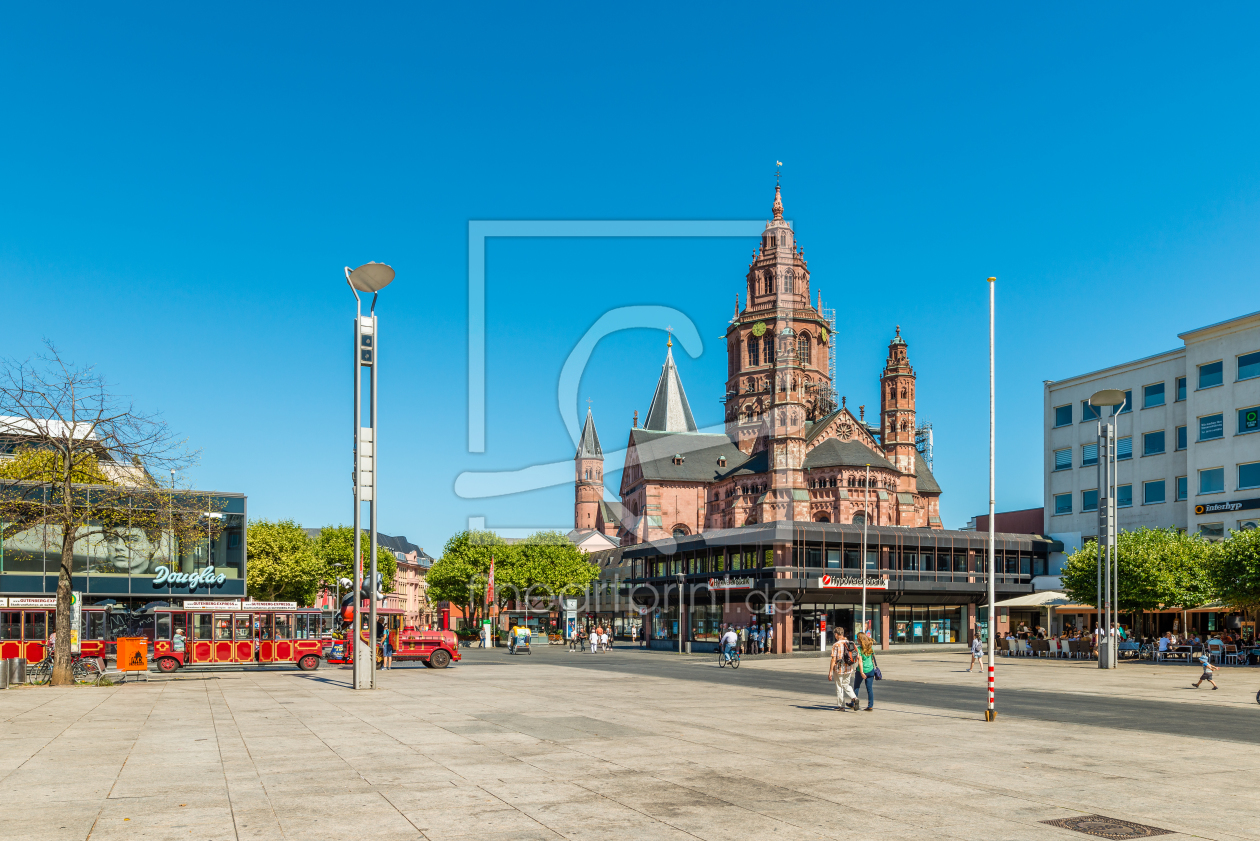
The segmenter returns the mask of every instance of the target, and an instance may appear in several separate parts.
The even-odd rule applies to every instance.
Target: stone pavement
[[[1193,669],[1145,665],[1104,673],[1084,663],[999,662],[999,686],[1079,692],[1083,705],[1092,691],[1185,700],[1187,735],[1171,736],[1009,717],[988,725],[980,719],[981,677],[965,673],[966,656],[928,653],[884,658],[890,680],[960,683],[977,687],[976,714],[881,703],[872,713],[837,713],[816,659],[746,661],[739,672],[721,671],[714,683],[588,667],[593,662],[664,662],[636,651],[591,655],[538,646],[529,658],[475,649],[445,672],[406,666],[381,675],[382,690],[360,694],[347,689],[348,669],[189,673],[116,687],[24,687],[0,693],[0,789],[6,797],[0,838],[391,839],[759,839],[1082,839],[1088,837],[1040,821],[1097,813],[1208,839],[1260,838],[1256,746],[1195,729],[1193,704],[1251,705],[1260,728],[1260,670],[1226,669],[1220,692],[1181,690]],[[741,676],[785,670],[818,675],[818,690],[803,692],[741,686]],[[675,656],[670,664],[717,671],[712,658]]]

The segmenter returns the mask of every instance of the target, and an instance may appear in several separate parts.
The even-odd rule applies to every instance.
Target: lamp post
[[[374,311],[378,293],[393,281],[395,274],[391,267],[381,263],[369,262],[355,269],[345,268],[345,277],[355,297],[353,404],[354,436],[354,464],[352,473],[354,485],[353,542],[354,629],[353,685],[355,689],[375,688],[377,546],[377,482],[375,469],[378,441],[377,434],[377,413],[378,325]],[[361,611],[363,575],[361,556],[361,505],[365,500],[369,505],[369,552],[370,556],[369,639],[365,646],[361,634]],[[369,405],[366,427],[362,410],[362,370],[365,366],[369,369]],[[369,316],[363,316],[359,292],[372,293]]]
[[[1123,409],[1126,402],[1125,392],[1114,389],[1106,389],[1093,394],[1089,400],[1090,405],[1099,410],[1097,443],[1098,451],[1098,516],[1099,520],[1097,585],[1095,598],[1099,621],[1098,667],[1102,669],[1116,668],[1117,657],[1114,614],[1118,592],[1118,545],[1116,523],[1116,499],[1117,477],[1116,428],[1117,416]],[[1103,422],[1101,407],[1112,407],[1111,415]]]
[[[995,535],[995,293],[996,277],[989,277],[987,281],[989,285],[989,388],[990,394],[989,479],[988,536],[987,583],[988,619],[987,623],[988,647],[987,681],[988,697],[986,712],[986,721],[994,721],[996,716],[995,701],[995,640],[996,636],[995,587],[995,556],[996,552]]]
[[[860,564],[861,584],[861,600],[860,623],[861,631],[866,634],[866,600],[867,592],[866,588],[867,566],[868,562],[867,555],[867,528],[871,514],[869,498],[870,476],[870,465],[867,463],[864,487],[864,504],[865,514],[863,521],[862,543]]]

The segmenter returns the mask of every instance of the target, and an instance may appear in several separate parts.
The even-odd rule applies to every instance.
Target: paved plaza
[[[346,668],[186,673],[113,687],[23,687],[0,693],[5,839],[163,838],[228,839],[644,839],[1082,839],[1090,837],[1043,821],[1097,814],[1208,839],[1260,839],[1260,705],[1260,669],[1224,669],[1218,691],[1189,689],[1195,669],[1143,663],[1101,673],[1092,663],[999,660],[999,721],[982,721],[983,677],[965,672],[965,654],[932,652],[882,654],[875,712],[838,713],[821,658],[747,659],[740,670],[718,669],[713,658],[627,651],[593,655],[542,646],[528,657],[475,648],[445,672],[408,666],[382,674],[378,691],[353,693]]]

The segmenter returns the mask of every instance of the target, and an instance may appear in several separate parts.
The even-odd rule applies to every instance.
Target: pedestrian
[[[765,648],[766,632],[764,626],[759,626],[757,632],[757,653],[761,654],[765,653]]]
[[[600,643],[602,650],[606,652],[611,649],[611,637],[607,630],[606,630],[601,634]]]
[[[741,654],[747,654],[747,628],[742,626],[738,629],[738,643]]]
[[[875,658],[872,638],[867,633],[858,633],[857,638],[859,653],[859,664],[857,670],[857,683],[865,685],[867,697],[867,705],[865,711],[873,711],[873,687],[877,665]],[[855,691],[854,704],[857,704],[857,692]]]
[[[392,669],[392,662],[394,651],[389,632],[382,628],[383,634],[379,637],[381,646],[383,661],[383,669],[388,670]]]
[[[983,673],[983,666],[982,662],[983,648],[978,635],[973,637],[971,648],[971,662],[967,671],[971,672],[976,665],[981,664]]]
[[[767,626],[767,652],[772,651],[774,633],[772,624]]]
[[[1213,690],[1219,689],[1213,679],[1212,673],[1220,668],[1211,663],[1209,652],[1205,650],[1199,655],[1199,661],[1203,668],[1202,674],[1198,681],[1192,684],[1192,687],[1197,689],[1201,683],[1205,680],[1211,684]]]
[[[836,628],[836,641],[832,647],[827,680],[834,680],[836,685],[837,699],[837,711],[850,711],[851,707],[857,703],[857,697],[852,684],[858,664],[858,656],[852,643],[846,639],[842,628]]]

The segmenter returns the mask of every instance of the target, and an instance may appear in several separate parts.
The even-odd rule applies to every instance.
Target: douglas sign
[[[200,586],[211,587],[224,585],[225,574],[215,574],[215,567],[211,565],[200,571],[192,573],[172,572],[166,565],[156,567],[153,583],[153,587],[187,587],[190,592],[195,590]]]

